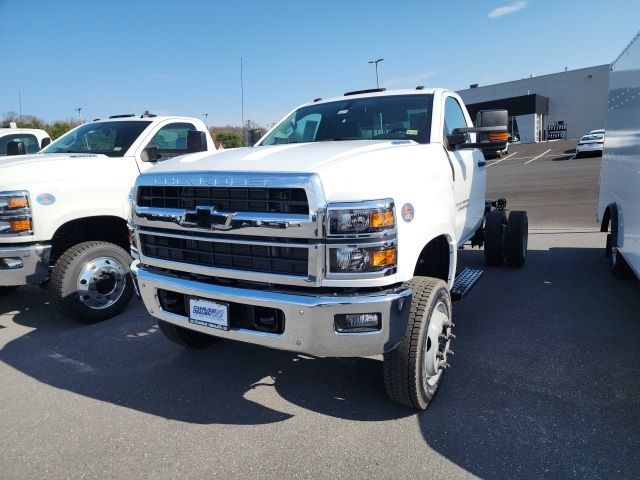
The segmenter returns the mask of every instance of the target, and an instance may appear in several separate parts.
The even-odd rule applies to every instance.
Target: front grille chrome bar
[[[215,172],[165,173],[152,173],[140,175],[135,187],[209,187],[208,198],[189,197],[191,203],[182,202],[186,208],[160,208],[161,202],[156,207],[135,205],[137,195],[133,196],[132,220],[135,225],[135,236],[138,246],[142,246],[141,235],[161,236],[203,242],[217,242],[223,244],[307,249],[307,267],[304,275],[301,268],[297,268],[297,273],[285,273],[250,270],[223,266],[213,261],[214,266],[205,262],[184,261],[169,258],[163,250],[160,256],[158,250],[150,249],[155,255],[146,255],[143,248],[139,249],[140,263],[153,267],[191,274],[285,285],[304,286],[319,286],[325,272],[324,228],[326,204],[319,178],[316,174],[268,174],[262,175],[238,173],[220,174]],[[219,211],[220,205],[209,205],[216,197],[214,188],[224,188],[229,198],[235,198],[231,191],[235,187],[243,188],[243,195],[253,198],[247,189],[304,189],[308,204],[308,214],[248,211]],[[186,255],[201,255],[201,251],[191,252]],[[181,247],[171,252],[179,256]],[[231,248],[231,251],[247,251],[240,248]]]
[[[133,222],[139,227],[173,230],[187,230],[198,233],[209,233],[216,232],[230,235],[263,236],[299,239],[322,239],[324,234],[324,217],[326,209],[326,203],[318,176],[305,174],[278,174],[250,175],[239,173],[220,174],[213,172],[195,172],[187,174],[143,174],[138,177],[135,187],[166,187],[170,186],[222,188],[230,190],[234,188],[285,189],[305,189],[309,210],[308,214],[255,212],[251,211],[217,211],[214,205],[207,205],[207,199],[194,198],[195,208],[164,208],[133,205]]]

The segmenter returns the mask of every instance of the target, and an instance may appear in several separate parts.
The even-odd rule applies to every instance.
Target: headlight
[[[355,204],[337,204],[329,205],[328,210],[328,232],[329,236],[355,235],[366,234],[374,234],[395,228],[395,218],[394,205],[391,200],[380,200],[382,201],[366,202]]]
[[[386,244],[388,245],[368,247],[352,245],[329,248],[329,268],[331,273],[364,273],[381,272],[396,266],[397,262],[397,248],[395,244]]]
[[[30,234],[33,228],[31,211],[29,203],[28,191],[10,191],[8,192],[0,192],[0,235],[21,235]]]

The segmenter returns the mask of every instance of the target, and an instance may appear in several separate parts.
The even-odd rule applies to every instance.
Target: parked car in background
[[[595,129],[590,131],[589,134],[603,134],[604,136],[605,131],[604,129]]]
[[[587,155],[598,156],[602,156],[604,145],[604,133],[591,133],[586,135],[582,136],[576,147],[576,158]]]
[[[51,143],[50,135],[45,131],[40,129],[18,128],[15,122],[10,122],[9,124],[0,128],[0,156],[37,153],[40,149],[45,147]],[[21,148],[18,144],[22,144]]]

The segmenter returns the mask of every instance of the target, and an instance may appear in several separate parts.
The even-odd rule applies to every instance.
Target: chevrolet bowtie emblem
[[[214,230],[226,230],[231,229],[231,224],[233,219],[237,214],[237,212],[220,212],[215,209],[215,207],[201,206],[196,206],[195,211],[186,211],[180,223],[184,226],[203,228]]]

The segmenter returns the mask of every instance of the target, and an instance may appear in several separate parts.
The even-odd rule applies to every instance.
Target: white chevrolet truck
[[[315,101],[293,111],[252,147],[210,155],[205,153],[166,162],[139,176],[132,196],[133,256],[132,270],[140,296],[166,336],[177,343],[195,348],[208,346],[217,339],[229,339],[319,356],[368,356],[384,354],[384,382],[391,399],[419,409],[425,408],[437,389],[453,352],[450,348],[453,331],[451,299],[464,294],[481,272],[466,270],[456,279],[457,253],[467,243],[484,246],[488,264],[523,266],[527,247],[527,218],[525,212],[504,213],[505,200],[485,201],[486,165],[481,148],[503,148],[507,140],[506,111],[481,111],[474,126],[460,98],[452,91],[419,87],[413,90],[351,92],[342,97]]]
[[[129,270],[130,263],[127,197],[138,175],[161,160],[185,153],[216,150],[213,142],[202,120],[184,117],[161,117],[146,113],[141,116],[120,115],[84,124],[67,133],[36,154],[0,157],[0,295],[7,295],[21,285],[50,283],[66,313],[83,321],[98,321],[114,315],[122,310],[134,292]]]

